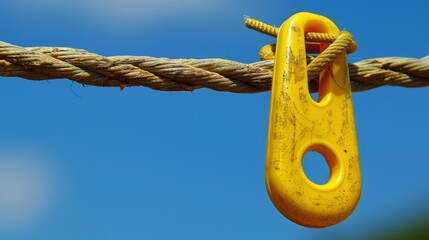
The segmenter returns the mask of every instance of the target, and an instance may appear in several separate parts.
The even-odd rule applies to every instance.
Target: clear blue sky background
[[[117,88],[85,87],[67,80],[37,81],[0,77],[0,239],[63,240],[82,239],[328,239],[332,237],[363,239],[367,234],[401,224],[429,211],[429,140],[428,88],[413,89],[386,87],[353,95],[358,134],[363,184],[361,200],[355,212],[345,221],[333,227],[324,229],[308,229],[292,223],[279,214],[271,203],[266,192],[264,178],[269,92],[254,94],[238,94],[201,90],[190,92],[161,92],[141,87],[127,88],[121,91]],[[427,12],[429,5],[426,1],[311,1],[141,0],[85,0],[65,1],[43,0],[6,0],[1,3],[0,40],[23,46],[62,46],[80,48],[103,55],[141,55],[176,58],[224,58],[248,63],[258,61],[258,51],[262,45],[274,42],[272,38],[247,29],[243,25],[244,14],[277,26],[294,13],[301,11],[313,12],[329,17],[341,28],[352,32],[360,49],[348,58],[350,62],[376,57],[399,56],[420,58],[428,54]]]

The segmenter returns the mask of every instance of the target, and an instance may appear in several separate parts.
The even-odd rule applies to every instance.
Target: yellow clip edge
[[[278,210],[289,219],[300,225],[318,228],[330,226],[341,222],[351,214],[359,201],[361,190],[361,181],[357,143],[349,78],[347,64],[346,53],[336,59],[333,64],[321,73],[320,81],[319,102],[314,101],[309,94],[307,76],[305,44],[305,32],[341,33],[336,25],[326,17],[310,13],[302,12],[294,15],[282,24],[278,36],[272,86],[267,148],[266,179],[267,190],[272,201]],[[324,156],[330,168],[330,177],[327,183],[323,185],[316,184],[307,178],[302,167],[302,159],[307,151],[317,151]]]

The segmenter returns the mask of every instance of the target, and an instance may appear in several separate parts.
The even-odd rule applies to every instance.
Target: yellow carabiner
[[[327,18],[322,16],[304,12],[296,14],[283,23],[278,36],[272,86],[267,149],[266,178],[267,190],[272,201],[278,210],[285,216],[296,223],[304,226],[320,228],[325,227],[339,223],[350,215],[358,203],[361,190],[361,181],[358,152],[351,93],[347,62],[345,53],[339,57],[327,68],[320,75],[319,101],[315,101],[311,98],[308,88],[305,42],[305,33],[310,32],[319,32],[337,34],[341,33],[334,23]],[[330,169],[330,177],[326,184],[320,185],[313,182],[306,176],[302,166],[303,156],[310,151],[316,151],[323,155]]]

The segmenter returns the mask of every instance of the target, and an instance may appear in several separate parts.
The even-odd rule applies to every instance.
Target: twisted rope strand
[[[279,32],[279,28],[249,17],[245,18],[245,26],[249,28],[270,36],[277,37]],[[307,32],[304,39],[308,42],[317,42],[332,43],[337,39],[337,35],[333,34],[317,32]],[[357,43],[352,40],[350,44],[347,47],[347,53],[354,53],[357,49]],[[271,44],[272,53],[274,49],[275,44]],[[315,52],[311,48],[311,44],[308,52]],[[269,44],[263,47],[268,49]],[[261,60],[269,60],[267,59],[261,57]],[[265,51],[262,48],[261,51]]]
[[[352,40],[352,35],[347,32],[342,32],[334,42],[317,57],[307,65],[307,75],[309,80],[315,79],[320,73],[322,71],[335,60],[338,56],[344,52],[347,47],[351,44]]]
[[[270,90],[273,64],[273,60],[268,60],[247,64],[221,59],[176,59],[158,58],[143,56],[121,56],[105,57],[79,49],[54,47],[36,47],[24,48],[0,41],[0,76],[11,77],[19,77],[32,80],[43,80],[65,78],[87,85],[116,87],[145,86],[156,90],[169,91],[192,91],[203,87],[221,91],[240,93],[252,93]],[[420,59],[395,57],[385,58],[377,58],[360,61],[349,65],[350,78],[353,91],[363,91],[386,85],[408,87],[420,87],[429,86],[429,56]],[[313,84],[309,91],[317,91],[317,85]]]

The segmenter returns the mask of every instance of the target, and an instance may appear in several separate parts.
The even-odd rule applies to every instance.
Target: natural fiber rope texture
[[[245,17],[245,26],[249,28],[265,34],[270,36],[277,37],[279,32],[279,28],[249,17]],[[308,42],[318,42],[331,43],[337,40],[337,35],[333,34],[317,32],[307,32],[304,39]],[[261,60],[273,59],[274,54],[275,44],[274,44],[264,46],[262,50],[261,48],[261,53],[264,51],[266,52],[267,49],[271,49],[271,54],[267,57],[261,54]],[[347,46],[347,53],[354,53],[357,49],[357,43],[353,41]],[[314,49],[307,49],[307,52],[314,52]]]
[[[158,58],[143,56],[121,56],[105,57],[79,49],[52,47],[42,47],[24,48],[0,41],[0,76],[14,76],[34,80],[43,80],[65,78],[87,85],[118,87],[122,88],[130,86],[145,86],[153,89],[167,91],[190,91],[201,88],[208,88],[219,91],[226,91],[240,93],[250,93],[266,91],[270,90],[273,64],[273,60],[269,60],[247,64],[221,59],[176,59]],[[392,57],[388,58],[377,58],[362,61],[349,65],[350,78],[353,91],[362,91],[386,85],[408,87],[423,87],[429,85],[429,56],[421,59]],[[310,81],[310,91],[318,91],[317,81]]]
[[[321,53],[318,57],[314,58],[307,66],[307,76],[309,80],[317,79],[315,78],[339,56],[345,52],[351,53],[357,49],[357,44],[354,42],[350,33],[343,31],[338,36],[334,34],[315,32],[309,32],[305,33],[306,47],[306,53]],[[249,18],[245,18],[245,24],[247,27],[271,36],[278,37],[279,29],[273,26],[264,23],[255,19]],[[260,60],[267,60],[274,59],[275,53],[275,44],[270,44],[263,47],[260,51]],[[320,42],[331,43],[322,53]]]
[[[352,35],[347,32],[342,32],[332,44],[328,46],[328,48],[324,50],[321,54],[308,64],[307,69],[307,76],[309,80],[313,80],[328,66],[341,54],[345,51],[352,41]]]

